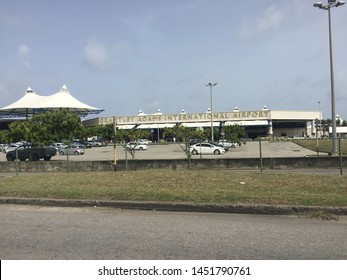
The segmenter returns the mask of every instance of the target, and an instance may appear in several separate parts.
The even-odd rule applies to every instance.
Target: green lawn
[[[319,153],[328,153],[328,154],[332,152],[332,140],[330,139],[307,139],[303,140],[297,139],[292,141],[299,145],[314,151],[319,151]],[[342,139],[338,140],[337,141],[338,151],[341,148],[342,155],[347,155],[347,139]],[[339,142],[339,140],[340,141],[340,145]]]
[[[309,175],[293,173],[262,173],[257,171],[209,170],[192,171],[184,170],[147,170],[145,171],[76,173],[48,173],[37,175],[2,177],[0,172],[0,197],[50,198],[67,199],[110,200],[143,201],[159,201],[205,203],[229,203],[289,205],[332,206],[347,206],[347,176]]]

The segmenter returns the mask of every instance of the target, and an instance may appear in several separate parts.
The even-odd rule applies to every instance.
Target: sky
[[[29,86],[39,95],[50,95],[59,91],[64,83],[75,98],[86,104],[106,110],[100,114],[86,117],[137,115],[140,110],[150,115],[160,109],[163,114],[177,114],[183,109],[188,113],[206,112],[210,105],[210,90],[206,83],[218,83],[212,88],[213,112],[231,112],[236,106],[242,111],[254,111],[262,109],[265,105],[271,110],[296,110],[315,111],[322,110],[323,118],[331,118],[331,100],[329,54],[328,12],[314,7],[314,1],[302,0],[249,0],[245,1],[225,0],[61,0],[57,1],[35,0],[0,0],[0,109],[22,98]],[[331,9],[336,107],[336,111],[343,119],[347,119],[347,5]]]

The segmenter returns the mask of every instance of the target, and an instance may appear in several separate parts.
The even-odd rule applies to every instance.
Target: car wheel
[[[6,157],[7,161],[14,161],[15,157],[11,154],[8,154]]]
[[[219,155],[220,154],[220,150],[216,149],[214,152],[214,154]]]
[[[74,152],[75,155],[79,155],[79,152],[77,151]]]
[[[144,147],[139,147],[139,151],[140,149],[142,152],[143,148]]]
[[[194,149],[192,152],[193,155],[197,155],[198,153],[198,151]]]
[[[62,151],[59,152],[60,155],[64,155],[64,152]]]
[[[44,159],[45,161],[49,161],[51,158],[51,156],[45,156]]]
[[[39,155],[35,153],[32,155],[32,161],[39,161]]]

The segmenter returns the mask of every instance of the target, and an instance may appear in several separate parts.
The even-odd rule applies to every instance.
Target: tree
[[[49,112],[35,115],[29,121],[17,121],[9,125],[9,129],[7,135],[8,142],[26,141],[38,144],[48,144],[55,141],[68,140],[75,138],[80,138],[85,133],[85,129],[81,123],[80,117],[77,114],[66,111],[60,111],[56,112]]]
[[[80,117],[76,114],[65,110],[63,111],[53,112],[49,112],[42,114],[36,115],[29,120],[30,133],[29,142],[36,142],[41,144],[45,143],[49,143],[55,141],[60,141],[64,139],[68,140],[75,138],[80,138],[82,134],[83,130],[83,126],[81,123]]]
[[[27,140],[30,133],[30,127],[28,126],[28,122],[15,121],[9,125],[8,136],[8,142],[15,142],[24,141],[22,140],[29,141]]]
[[[243,126],[237,125],[231,125],[229,126],[224,126],[225,139],[231,141],[237,141],[237,139],[244,137],[245,133],[245,129]]]
[[[0,143],[7,143],[11,142],[9,140],[9,134],[8,130],[4,130],[0,131]]]
[[[205,138],[203,133],[204,132],[195,128],[190,128],[180,125],[178,125],[172,128],[164,128],[163,131],[163,135],[164,133],[166,138],[173,138],[175,137],[178,142],[189,142],[190,139],[197,138]]]
[[[108,124],[103,126],[101,125],[95,127],[95,135],[104,139],[106,139],[110,141],[113,137],[114,133],[113,132],[113,124]]]
[[[203,133],[204,137],[202,138],[207,139],[211,139],[211,127],[206,127],[205,129],[204,127]],[[214,140],[219,139],[220,137],[220,129],[215,127],[213,127],[214,136]]]

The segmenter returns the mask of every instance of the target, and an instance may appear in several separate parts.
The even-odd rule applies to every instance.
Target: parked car
[[[18,144],[7,144],[9,145],[5,145],[2,149],[2,152],[6,154],[7,154],[7,152],[17,149],[20,145]]]
[[[192,145],[203,142],[205,141],[202,139],[191,139],[190,141],[190,145]]]
[[[79,141],[75,141],[71,142],[71,145],[75,145],[80,147],[84,149],[88,148],[92,148],[92,145],[88,142],[90,141],[81,140],[77,140]]]
[[[137,139],[136,142],[140,144],[144,144],[147,145],[152,142],[146,139]]]
[[[106,139],[102,138],[98,138],[98,139],[93,142],[96,142],[101,144],[101,146],[106,146],[107,145],[109,141]]]
[[[192,155],[203,154],[216,154],[216,155],[225,153],[225,149],[221,146],[216,145],[209,143],[200,143],[190,146],[190,152]]]
[[[237,143],[235,143],[225,140],[221,140],[218,142],[218,146],[219,145],[225,148],[235,148],[237,147]]]
[[[3,149],[4,148],[8,145],[1,143],[0,144],[0,149],[1,153]]]
[[[82,148],[78,145],[72,145],[65,147],[60,150],[59,153],[61,155],[83,155],[85,153],[84,148]]]
[[[100,147],[104,145],[100,142],[96,141],[88,141],[88,144],[92,147]]]
[[[51,144],[50,147],[54,147],[57,151],[58,153],[62,148],[66,148],[68,146],[60,142],[55,142]]]
[[[6,154],[6,159],[9,161],[13,161],[18,157],[19,160],[24,161],[28,159],[28,160],[33,161],[37,161],[41,159],[45,159],[43,160],[48,161],[50,160],[52,156],[55,156],[57,152],[55,148],[51,147],[39,147],[31,146],[30,144],[20,145],[19,147],[9,151]]]
[[[138,142],[129,142],[126,147],[127,147],[128,150],[146,150],[148,149],[148,145]]]

